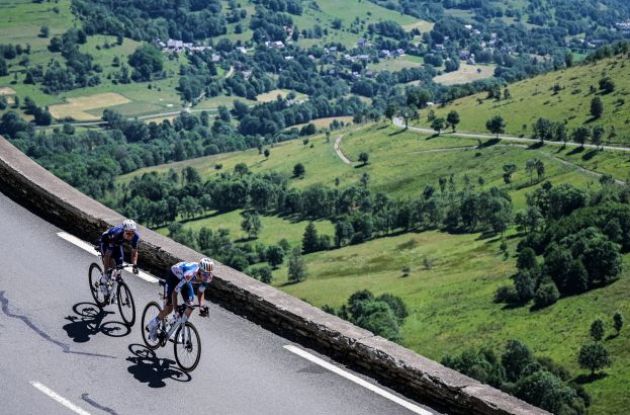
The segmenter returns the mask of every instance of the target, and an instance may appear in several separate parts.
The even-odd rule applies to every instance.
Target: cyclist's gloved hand
[[[139,272],[138,267],[137,265],[133,265],[132,272],[133,270],[133,274],[137,275]]]

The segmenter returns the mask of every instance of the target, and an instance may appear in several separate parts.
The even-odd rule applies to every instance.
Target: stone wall
[[[452,414],[548,414],[543,411],[493,388],[476,381],[363,329],[355,326],[228,267],[218,263],[209,294],[213,300],[225,307],[293,340],[306,344],[374,378],[410,397]],[[37,214],[68,232],[88,241],[94,241],[102,231],[123,221],[121,215],[86,196],[59,179],[28,158],[0,136],[0,190]],[[178,261],[194,261],[200,259],[200,254],[146,228],[141,228],[140,266],[162,277],[169,266]]]

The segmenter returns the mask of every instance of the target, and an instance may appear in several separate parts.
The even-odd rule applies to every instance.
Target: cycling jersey
[[[102,234],[101,239],[101,243],[111,248],[122,246],[126,241],[123,236],[124,230],[122,226],[117,226],[112,228],[111,228]],[[134,235],[129,242],[131,244],[132,248],[137,249],[140,236],[137,231],[134,231]]]
[[[123,236],[124,230],[122,226],[117,226],[112,228],[111,228],[102,234],[100,240],[100,248],[103,255],[109,254],[118,266],[123,263],[123,245],[126,241]],[[134,235],[129,242],[133,249],[137,249],[139,240],[139,235],[137,231],[134,231]]]
[[[174,289],[178,292],[187,283],[194,283],[195,285],[199,285],[198,290],[203,293],[212,278],[212,274],[208,272],[208,276],[198,276],[199,264],[195,262],[180,262],[171,267],[172,272],[180,281]]]

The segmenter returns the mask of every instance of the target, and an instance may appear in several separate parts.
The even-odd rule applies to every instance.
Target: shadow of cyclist
[[[176,366],[176,362],[170,359],[163,359],[157,358],[155,353],[143,345],[137,344],[130,344],[129,349],[133,356],[125,359],[133,364],[128,367],[128,371],[141,383],[147,383],[150,388],[160,388],[166,386],[165,380],[170,379],[179,382],[188,382],[192,379],[189,374],[182,371]]]
[[[110,321],[103,323],[103,319],[109,314],[114,314],[113,312],[104,310],[93,303],[82,302],[84,303],[78,303],[73,306],[73,310],[77,315],[69,315],[64,318],[71,322],[63,326],[63,328],[74,342],[81,343],[89,341],[91,337],[101,333],[111,337],[123,337],[129,334],[131,330],[128,326],[121,322],[114,321]]]

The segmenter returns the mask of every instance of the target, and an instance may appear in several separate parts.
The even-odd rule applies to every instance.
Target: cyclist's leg
[[[194,293],[192,284],[193,283],[189,282],[184,284],[180,292],[182,296],[184,303],[190,307],[186,307],[185,314],[187,319],[189,318],[193,310],[192,306],[194,303]]]

